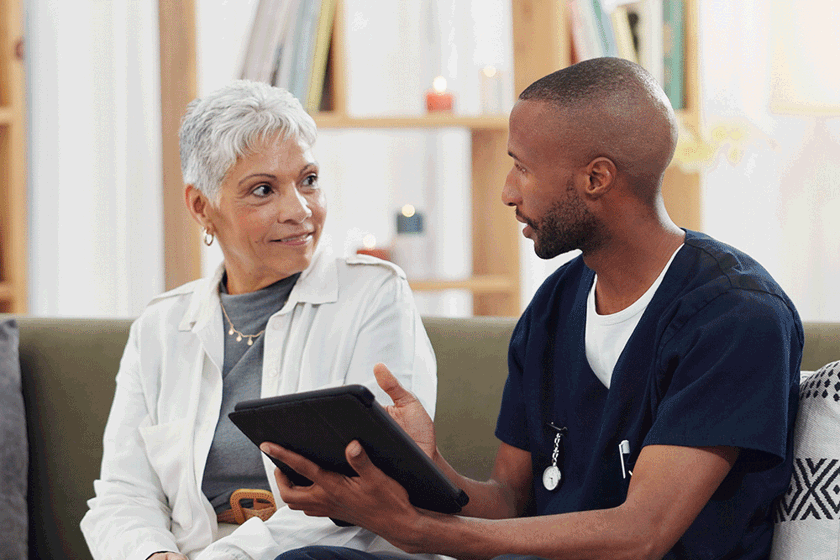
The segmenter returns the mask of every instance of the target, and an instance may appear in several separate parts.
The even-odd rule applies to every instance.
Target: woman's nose
[[[282,222],[289,221],[296,223],[300,223],[312,216],[312,212],[306,199],[294,185],[290,188],[286,189],[284,195],[279,198],[279,203],[278,220]]]

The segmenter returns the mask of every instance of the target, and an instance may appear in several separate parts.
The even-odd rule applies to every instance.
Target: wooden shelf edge
[[[412,290],[419,292],[432,291],[439,291],[455,289],[466,290],[473,292],[475,294],[503,294],[511,292],[515,287],[515,283],[510,280],[506,275],[481,275],[465,279],[455,280],[444,280],[440,279],[428,280],[409,280],[409,284]]]
[[[331,113],[320,113],[312,115],[319,129],[347,129],[428,128],[464,128],[474,130],[491,130],[506,131],[508,126],[508,118],[504,115],[472,116],[460,116],[448,114],[434,114],[419,116],[393,117],[352,117],[344,115]]]

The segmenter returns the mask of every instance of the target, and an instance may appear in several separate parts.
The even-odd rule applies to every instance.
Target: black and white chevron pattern
[[[840,520],[840,460],[835,443],[840,434],[824,433],[827,427],[821,421],[840,416],[840,360],[825,366],[800,384],[800,416],[810,417],[808,426],[797,425],[797,430],[812,430],[825,440],[829,445],[819,445],[815,448],[796,449],[792,476],[788,490],[777,502],[774,515],[774,522],[810,520]],[[808,414],[820,414],[820,420],[813,424],[816,418]],[[832,420],[828,425],[837,426]],[[832,455],[825,458],[824,454]]]
[[[840,518],[840,459],[821,458],[817,459],[807,458],[796,458],[789,488],[786,494],[779,499],[775,513],[775,522],[793,521],[810,519],[821,520],[831,520]]]

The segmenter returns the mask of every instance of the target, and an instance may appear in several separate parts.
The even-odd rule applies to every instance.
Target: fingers
[[[396,406],[402,406],[407,404],[416,400],[415,396],[401,385],[397,379],[384,364],[379,363],[374,366],[374,374],[378,384],[389,396]]]
[[[271,457],[280,461],[297,473],[313,481],[327,472],[319,467],[319,466],[298,454],[288,450],[276,444],[269,442],[264,442],[259,446],[262,451]],[[279,468],[275,468],[275,478],[279,486],[291,489],[296,486]]]
[[[345,455],[348,463],[359,476],[363,479],[375,474],[373,473],[379,470],[373,465],[364,449],[358,441],[354,440],[349,444],[345,450]]]

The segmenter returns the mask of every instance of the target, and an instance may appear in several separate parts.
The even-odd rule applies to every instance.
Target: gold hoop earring
[[[215,238],[215,234],[210,232],[209,232],[208,228],[204,228],[204,234],[203,241],[206,246],[211,246],[213,243]]]

